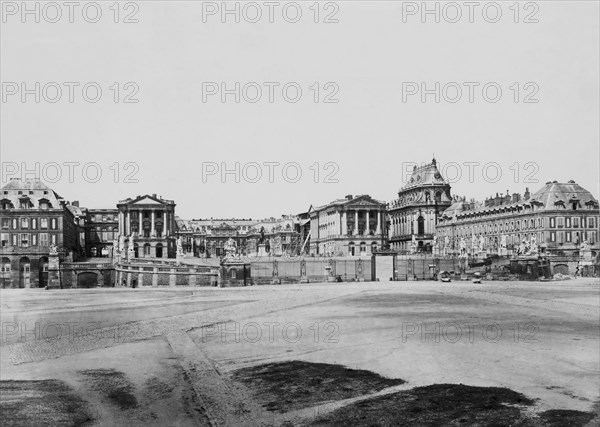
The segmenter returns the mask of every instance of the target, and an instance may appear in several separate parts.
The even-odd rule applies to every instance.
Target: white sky
[[[497,192],[535,191],[548,180],[575,180],[599,197],[599,7],[596,1],[538,1],[537,23],[514,23],[513,2],[501,2],[503,16],[497,24],[485,22],[479,6],[470,24],[466,15],[459,23],[435,22],[432,15],[422,24],[420,15],[401,17],[407,1],[338,1],[337,24],[313,23],[312,2],[301,2],[303,14],[298,24],[287,23],[280,12],[284,2],[275,10],[275,23],[268,23],[268,8],[259,2],[265,15],[259,23],[235,22],[231,15],[224,25],[218,15],[202,19],[203,1],[138,2],[137,24],[114,23],[110,2],[101,2],[103,17],[95,25],[84,21],[79,7],[71,24],[65,14],[59,23],[34,22],[34,16],[7,15],[5,1],[0,43],[3,92],[0,117],[3,172],[15,164],[34,168],[34,164],[98,162],[104,175],[97,183],[86,182],[77,166],[74,182],[70,183],[65,165],[62,178],[50,185],[62,196],[88,207],[114,207],[119,199],[153,192],[177,202],[176,214],[185,218],[214,217],[266,217],[299,212],[349,194],[367,194],[384,201],[392,200],[403,183],[403,162],[429,162],[434,154],[440,164],[461,163],[463,177],[453,184],[453,193],[481,199]],[[202,100],[202,82],[233,83],[296,82],[304,89],[299,103],[286,103],[278,89],[273,104],[268,102],[266,89],[259,103],[233,102],[233,95],[222,104],[218,95]],[[497,104],[484,101],[480,85],[471,104],[466,89],[458,103],[434,102],[432,94],[423,104],[418,95],[402,100],[403,82],[441,83],[496,82],[504,91]],[[303,175],[298,183],[288,183],[277,166],[273,183],[268,182],[268,167],[262,166],[263,177],[257,183],[235,182],[232,174],[223,183],[218,175],[202,178],[202,162],[222,164],[257,162],[299,163]],[[25,83],[32,89],[35,83],[96,82],[104,89],[99,103],[86,102],[77,88],[74,103],[68,103],[66,87],[58,103],[36,102],[31,94],[23,104],[19,94],[7,95],[7,82]],[[314,103],[309,87],[316,81],[322,85],[333,81],[339,88],[338,103]],[[113,82],[138,84],[137,104],[113,103],[110,87]],[[481,166],[477,166],[471,183],[464,162],[499,163],[503,177],[496,183],[484,179]],[[521,98],[532,90],[523,87],[531,81],[539,87],[538,103],[515,103],[510,85],[519,81]],[[137,183],[124,183],[126,162],[138,164]],[[337,163],[336,183],[324,183],[327,162]],[[117,184],[110,166],[117,161],[122,169]],[[322,170],[317,184],[310,166],[317,162]],[[521,3],[520,21],[534,9]],[[55,170],[46,165],[45,173],[53,178]],[[530,171],[537,183],[524,181]],[[321,20],[328,11],[321,2]],[[521,171],[515,182],[515,161]],[[246,169],[252,179],[256,170]]]

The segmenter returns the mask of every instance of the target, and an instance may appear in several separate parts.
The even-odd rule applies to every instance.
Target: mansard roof
[[[540,202],[545,210],[551,210],[556,209],[556,205],[561,203],[568,207],[571,203],[578,202],[581,207],[588,205],[598,207],[598,201],[592,194],[574,181],[572,180],[566,183],[560,183],[556,181],[546,183],[542,188],[532,195],[531,199]]]
[[[9,200],[14,207],[18,208],[20,200],[25,198],[29,200],[32,207],[36,208],[39,207],[39,202],[44,201],[48,202],[52,208],[59,208],[62,198],[54,191],[44,183],[39,180],[13,178],[4,186],[0,190],[1,191],[0,196],[4,200]]]
[[[436,159],[434,158],[431,163],[420,166],[415,166],[411,175],[406,185],[405,185],[398,191],[401,193],[408,190],[422,186],[445,185],[450,185],[442,176],[437,167]]]
[[[598,208],[598,202],[590,192],[573,181],[566,183],[560,183],[555,181],[548,182],[528,199],[509,203],[503,203],[491,206],[485,206],[479,202],[468,203],[463,200],[458,200],[443,212],[443,217],[450,218],[460,215],[465,215],[506,210],[507,209],[518,209],[536,207],[536,211],[555,210],[559,207],[569,209],[571,203],[578,202],[581,208],[588,206]]]

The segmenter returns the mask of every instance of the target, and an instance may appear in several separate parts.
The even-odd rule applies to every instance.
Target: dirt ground
[[[218,289],[173,289],[25,291],[4,289],[0,293],[2,332],[0,359],[2,425],[177,426],[242,425],[495,425],[568,426],[600,425],[597,414],[600,406],[600,285],[597,280],[572,280],[559,282],[490,282],[477,285],[467,282],[377,282],[295,285]],[[72,324],[77,323],[83,328],[77,334]]]

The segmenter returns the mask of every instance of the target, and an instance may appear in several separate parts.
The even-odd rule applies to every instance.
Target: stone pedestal
[[[220,287],[230,287],[247,286],[251,285],[251,270],[250,263],[246,263],[240,260],[226,260],[221,263],[221,280]]]
[[[61,289],[60,272],[59,268],[60,266],[59,259],[58,255],[52,255],[52,253],[49,257],[48,270],[48,280],[47,289]]]
[[[257,256],[260,257],[268,256],[269,255],[267,251],[266,250],[266,244],[260,243],[262,244],[258,244],[258,247]]]

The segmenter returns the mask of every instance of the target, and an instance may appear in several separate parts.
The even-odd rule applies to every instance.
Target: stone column
[[[125,223],[125,235],[129,236],[131,233],[131,226],[130,222],[131,218],[131,215],[129,211],[126,212]]]
[[[142,229],[143,217],[141,209],[138,213],[139,220],[138,225],[138,236],[141,236],[142,234]]]
[[[381,219],[382,213],[381,211],[377,211],[377,224],[375,234],[379,235],[382,233],[381,230]]]
[[[345,210],[342,214],[342,226],[341,235],[343,236],[347,235],[347,213]]]
[[[164,214],[163,225],[163,229],[164,237],[168,237],[168,211],[165,211]]]
[[[354,235],[358,235],[358,211],[356,210],[354,211],[355,215],[354,231],[353,233]]]
[[[155,212],[153,209],[151,212],[151,237],[156,237],[155,226]]]
[[[366,210],[365,215],[365,220],[366,224],[365,229],[365,235],[369,235],[370,231],[370,225],[369,223],[370,219],[369,210]]]

